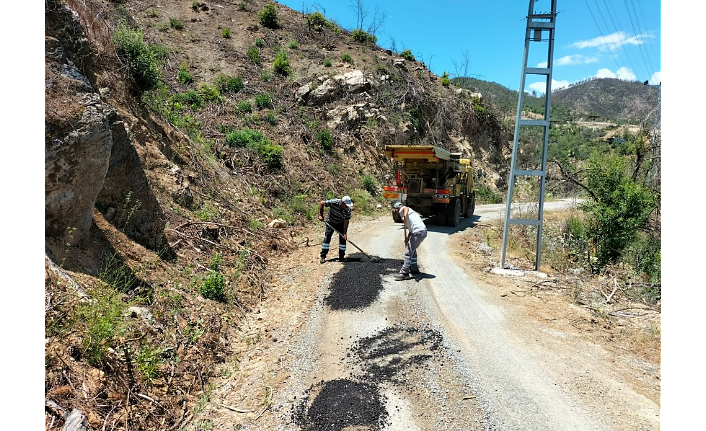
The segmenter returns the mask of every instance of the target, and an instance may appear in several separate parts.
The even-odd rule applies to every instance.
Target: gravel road
[[[503,216],[505,205],[479,206],[471,219],[463,219],[458,229],[428,223],[429,234],[419,250],[420,273],[414,280],[394,281],[393,276],[402,264],[403,236],[400,224],[395,224],[390,217],[352,225],[349,235],[374,260],[350,251],[351,260],[343,264],[326,262],[341,268],[331,272],[319,291],[319,298],[291,351],[295,358],[288,386],[281,399],[294,400],[293,424],[282,429],[325,430],[660,430],[658,404],[634,390],[616,369],[626,364],[615,364],[601,347],[548,328],[504,306],[501,298],[479,287],[449,253],[449,246],[457,234],[477,223]],[[550,210],[565,203],[545,203],[545,210]]]

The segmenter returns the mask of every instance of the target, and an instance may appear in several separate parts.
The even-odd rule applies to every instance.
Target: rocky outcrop
[[[330,78],[323,78],[323,82],[319,83],[310,82],[304,85],[297,90],[295,95],[299,103],[303,105],[316,106],[335,100],[345,94],[351,94],[360,93],[371,88],[371,83],[360,70],[355,70],[347,73],[336,75]]]
[[[82,73],[72,64],[61,64],[55,60],[62,52],[56,48],[56,40],[48,37],[47,45],[53,57],[47,57],[47,78],[45,95],[47,100],[45,130],[45,235],[56,238],[62,238],[73,245],[80,242],[87,234],[92,222],[92,212],[95,201],[103,186],[113,144],[109,119],[116,114],[113,108],[103,102],[98,94],[92,91],[91,85]]]
[[[143,164],[123,117],[108,103],[96,84],[95,65],[90,59],[91,47],[84,36],[77,15],[66,6],[50,0],[46,6],[52,10],[46,14],[45,59],[45,234],[48,250],[56,256],[56,244],[78,245],[88,238],[93,221],[93,209],[98,208],[113,225],[141,244],[153,249],[161,246],[165,221],[160,207],[147,179]],[[188,201],[190,192],[186,189],[183,200]]]

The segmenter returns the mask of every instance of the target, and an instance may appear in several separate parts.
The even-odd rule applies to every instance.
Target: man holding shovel
[[[395,280],[399,281],[411,279],[410,273],[418,274],[419,270],[417,260],[417,249],[427,236],[427,229],[420,215],[412,209],[404,205],[400,202],[396,202],[393,207],[394,211],[398,212],[403,224],[404,232],[405,249],[404,256],[404,263],[399,273],[395,275]]]
[[[340,199],[336,198],[323,201],[320,201],[318,219],[324,222],[324,207],[328,207],[329,211],[325,222],[326,226],[320,257],[320,263],[324,263],[330,247],[330,241],[335,230],[339,233],[339,261],[345,262],[345,256],[348,226],[351,218],[351,212],[353,205],[351,198],[347,195]]]

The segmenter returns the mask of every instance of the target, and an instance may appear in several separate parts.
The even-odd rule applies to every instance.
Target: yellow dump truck
[[[434,146],[404,145],[385,145],[385,156],[393,161],[395,184],[383,187],[383,197],[390,199],[391,207],[397,200],[410,207],[425,217],[437,216],[437,221],[454,227],[458,225],[461,217],[472,217],[475,207],[475,191],[473,187],[473,177],[470,159],[461,158],[461,153],[452,153],[440,147]],[[402,222],[398,214],[393,210],[392,215],[395,222]]]

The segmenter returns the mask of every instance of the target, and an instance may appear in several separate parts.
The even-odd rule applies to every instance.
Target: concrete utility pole
[[[543,226],[543,212],[546,174],[548,138],[550,123],[550,107],[553,61],[554,38],[556,15],[556,0],[551,0],[551,11],[539,13],[535,12],[535,0],[529,0],[529,11],[527,17],[527,22],[524,53],[515,126],[508,192],[504,224],[501,258],[501,267],[506,268],[505,259],[510,225],[528,225],[537,227],[535,270],[539,269],[541,257],[541,242]],[[517,176],[532,176],[537,178],[539,182],[538,213],[536,218],[511,218],[515,182]],[[522,117],[525,92],[526,75],[540,75],[545,77],[546,81],[544,114],[542,119],[526,119]],[[522,126],[531,127],[541,127],[543,131],[543,145],[539,161],[520,168],[516,167],[519,143],[520,131]],[[527,67],[531,43],[544,43],[546,50],[546,67]],[[536,169],[538,164],[541,169]]]

